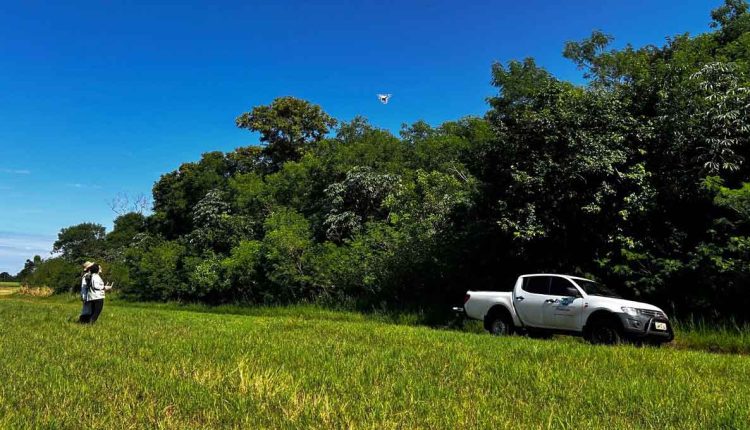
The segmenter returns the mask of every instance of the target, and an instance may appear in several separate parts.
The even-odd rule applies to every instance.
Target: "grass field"
[[[748,356],[626,346],[594,347],[580,342],[534,340],[520,337],[496,338],[485,335],[391,324],[357,314],[294,306],[278,313],[260,310],[258,315],[220,314],[155,306],[119,304],[107,306],[97,326],[81,326],[68,321],[77,314],[78,304],[70,300],[30,298],[14,295],[0,297],[0,428],[431,428],[748,428],[750,421],[750,360]]]
[[[20,285],[16,282],[0,282],[0,296],[5,296],[10,295],[16,292],[19,286]]]

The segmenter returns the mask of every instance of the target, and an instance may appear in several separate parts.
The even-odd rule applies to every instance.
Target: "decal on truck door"
[[[583,309],[582,302],[583,300],[579,291],[569,280],[561,277],[551,277],[550,284],[549,297],[552,301],[551,306],[547,306],[543,312],[543,322],[546,327],[567,330],[577,330],[580,323],[580,317]]]

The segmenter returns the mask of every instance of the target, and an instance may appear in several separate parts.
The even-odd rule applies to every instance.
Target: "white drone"
[[[378,99],[384,104],[387,104],[392,95],[393,94],[377,94]]]

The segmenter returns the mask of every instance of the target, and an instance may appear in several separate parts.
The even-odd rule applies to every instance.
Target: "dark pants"
[[[96,322],[103,309],[104,299],[95,300],[84,302],[84,310],[79,318],[79,323],[92,323]]]

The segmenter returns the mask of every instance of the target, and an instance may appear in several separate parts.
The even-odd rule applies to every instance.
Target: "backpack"
[[[84,286],[82,286],[81,291],[81,300],[85,302],[86,301],[88,296],[88,292],[92,287],[93,282],[92,281],[92,277],[90,273],[86,273],[84,276]]]

